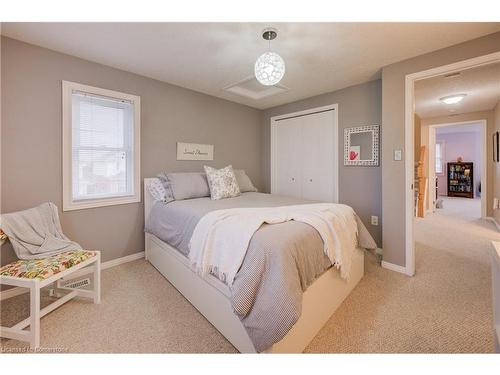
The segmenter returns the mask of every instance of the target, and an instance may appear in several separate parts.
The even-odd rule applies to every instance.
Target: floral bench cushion
[[[0,276],[6,276],[33,279],[43,280],[85,261],[97,255],[97,251],[80,250],[76,251],[70,251],[46,258],[41,259],[21,260],[11,263],[0,268]]]

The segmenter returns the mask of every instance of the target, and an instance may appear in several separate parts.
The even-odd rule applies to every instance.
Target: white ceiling
[[[461,71],[459,75],[449,77],[443,76],[439,76],[415,82],[415,112],[422,118],[427,118],[439,116],[453,115],[472,112],[489,110],[493,109],[500,99],[500,63],[496,63],[476,68],[469,69]],[[459,103],[452,105],[443,104],[439,99],[446,96],[454,95],[456,94],[466,94],[467,96]]]
[[[339,89],[378,78],[382,67],[405,59],[495,32],[500,31],[500,23],[2,23],[2,34],[13,38],[86,59],[261,109],[267,108]],[[286,63],[286,74],[281,83],[290,91],[259,99],[245,98],[222,89],[252,75],[255,61],[260,54],[266,51],[268,43],[261,38],[262,29],[270,26],[276,27],[279,32],[278,38],[270,46],[283,57]]]

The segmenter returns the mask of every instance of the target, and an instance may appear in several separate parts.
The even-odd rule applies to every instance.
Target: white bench
[[[12,327],[0,327],[0,337],[29,342],[32,350],[40,346],[40,319],[47,314],[73,298],[80,297],[91,299],[96,304],[100,303],[100,251],[78,250],[63,253],[43,259],[21,260],[11,263],[0,268],[0,285],[5,285],[28,288],[30,292],[30,317],[18,323]],[[61,286],[61,280],[70,276],[76,271],[89,266],[93,267],[93,290],[77,289]],[[40,310],[40,289],[54,283],[56,292],[62,296],[54,302]],[[24,329],[29,326],[29,330]]]

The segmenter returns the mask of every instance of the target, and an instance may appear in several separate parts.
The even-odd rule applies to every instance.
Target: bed
[[[159,235],[146,231],[145,236],[145,254],[146,258],[222,335],[228,339],[237,350],[243,353],[267,352],[272,353],[295,353],[302,352],[364,275],[364,250],[360,248],[355,249],[350,270],[350,276],[347,281],[341,278],[338,270],[332,267],[323,272],[310,284],[302,295],[301,312],[298,319],[282,338],[264,350],[255,345],[255,341],[236,313],[231,300],[233,290],[221,281],[212,275],[202,276],[192,270],[190,263],[185,253],[185,244],[162,240]],[[149,191],[148,185],[155,179],[146,177],[144,184],[145,221],[149,218],[155,202]],[[264,205],[270,199],[276,199],[267,194],[263,194],[259,196]],[[242,195],[241,202],[252,198],[250,193],[246,193],[250,195]],[[176,248],[168,243],[177,243]],[[212,204],[207,201],[202,204]]]

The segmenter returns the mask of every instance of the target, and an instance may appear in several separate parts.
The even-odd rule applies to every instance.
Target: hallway
[[[443,209],[438,209],[434,214],[429,214],[423,219],[417,219],[415,223],[416,256],[416,277],[424,276],[427,280],[427,285],[435,291],[434,300],[436,312],[440,311],[440,319],[447,320],[448,329],[456,330],[462,338],[469,337],[486,350],[492,339],[492,316],[490,262],[491,240],[500,241],[500,234],[493,223],[480,218],[480,199],[470,199],[441,197],[443,201]]]

